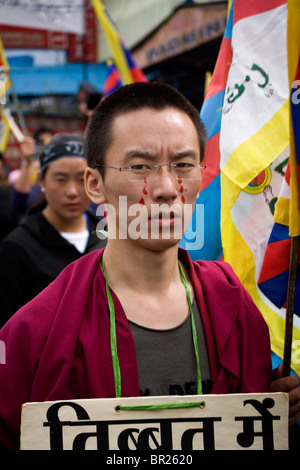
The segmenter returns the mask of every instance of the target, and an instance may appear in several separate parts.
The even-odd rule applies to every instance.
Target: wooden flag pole
[[[284,357],[283,362],[284,372],[284,376],[290,375],[291,359],[293,328],[294,303],[295,299],[295,292],[297,272],[298,263],[299,243],[299,235],[291,238],[290,263],[288,283],[286,312],[285,331]]]

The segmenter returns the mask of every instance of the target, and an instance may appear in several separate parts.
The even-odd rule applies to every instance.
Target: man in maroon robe
[[[262,316],[228,264],[220,262],[192,261],[187,252],[177,247],[186,223],[186,207],[193,207],[201,186],[201,173],[205,142],[205,132],[198,113],[185,98],[172,88],[160,84],[139,83],[123,87],[100,103],[91,117],[87,133],[88,167],[85,176],[86,191],[94,204],[106,204],[108,228],[107,248],[92,253],[71,264],[40,294],[16,313],[0,331],[0,339],[6,347],[6,363],[0,366],[0,444],[7,448],[19,448],[21,405],[26,402],[87,398],[99,398],[120,396],[167,395],[179,390],[199,394],[199,386],[206,393],[268,392],[272,390],[290,390],[294,420],[299,416],[298,377],[283,383],[281,378],[273,386],[268,328]],[[126,195],[126,211],[120,202]],[[160,212],[151,210],[159,206]]]

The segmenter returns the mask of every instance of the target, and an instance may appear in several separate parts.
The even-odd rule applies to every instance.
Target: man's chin
[[[141,247],[141,245],[144,247],[153,251],[163,251],[173,247],[179,244],[180,239],[170,238],[167,239],[163,238],[156,239],[152,239],[148,238],[150,239],[142,239],[136,240]]]

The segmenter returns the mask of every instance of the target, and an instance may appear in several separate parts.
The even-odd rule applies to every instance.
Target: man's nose
[[[176,180],[173,176],[168,165],[163,165],[153,174],[151,183],[152,187],[152,194],[154,199],[164,199],[168,200],[172,199],[173,200],[177,198],[178,192],[177,184]]]

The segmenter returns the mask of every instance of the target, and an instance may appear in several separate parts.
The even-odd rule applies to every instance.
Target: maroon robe
[[[0,445],[11,448],[19,448],[21,406],[24,402],[70,399],[115,397],[115,392],[110,348],[109,313],[104,279],[100,265],[103,250],[98,250],[83,257],[65,268],[58,278],[36,297],[17,312],[0,331],[0,340],[4,341],[6,348],[6,364],[0,364]],[[227,263],[208,261],[192,262],[186,251],[179,249],[179,259],[187,266],[201,314],[206,338],[212,381],[211,393],[268,392],[271,384],[271,354],[268,328],[261,314]],[[122,382],[122,396],[136,396],[140,395],[137,373],[134,345],[128,322],[118,298],[112,292],[115,308],[118,352]]]

